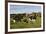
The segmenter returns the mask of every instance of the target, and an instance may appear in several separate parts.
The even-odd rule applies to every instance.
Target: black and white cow
[[[35,21],[36,20],[36,16],[30,16],[29,19],[29,21]]]
[[[21,21],[21,18],[22,20],[25,15],[26,14],[24,14],[19,14],[15,16],[14,20],[18,21],[17,22]]]

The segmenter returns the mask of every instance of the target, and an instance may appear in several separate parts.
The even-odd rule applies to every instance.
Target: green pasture
[[[13,29],[24,28],[40,28],[41,26],[41,17],[37,17],[35,21],[34,22],[32,21],[29,23],[27,23],[23,21],[19,22],[15,22],[15,23],[11,21],[10,24],[10,28]]]

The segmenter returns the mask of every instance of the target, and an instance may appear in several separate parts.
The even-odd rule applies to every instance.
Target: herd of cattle
[[[19,22],[20,21],[21,22],[23,18],[23,21],[27,23],[31,21],[35,21],[36,19],[36,15],[26,14],[10,14],[11,21],[12,20],[15,24],[15,22]]]

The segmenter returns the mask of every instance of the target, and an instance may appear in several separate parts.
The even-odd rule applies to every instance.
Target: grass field
[[[14,22],[16,23],[10,22],[10,28],[13,29],[24,28],[40,28],[41,26],[41,17],[37,17],[37,18],[34,23],[32,20],[30,23],[22,22],[24,21],[18,22]]]

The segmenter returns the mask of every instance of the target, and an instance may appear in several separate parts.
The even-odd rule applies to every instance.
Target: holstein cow
[[[36,20],[36,16],[30,16],[29,19],[31,21],[35,21]]]
[[[17,22],[19,22],[20,20],[20,23],[22,18],[23,20],[23,13],[22,15],[20,14],[19,14],[15,16],[14,20]]]
[[[27,23],[34,22],[36,20],[36,16],[32,15],[26,15],[26,17],[29,17],[23,21]]]

